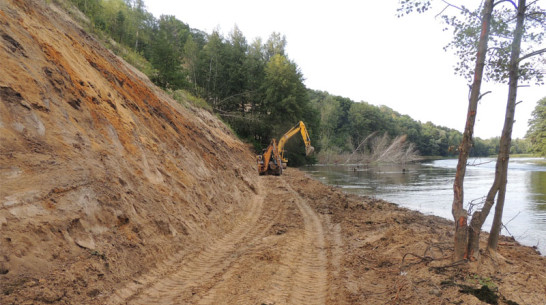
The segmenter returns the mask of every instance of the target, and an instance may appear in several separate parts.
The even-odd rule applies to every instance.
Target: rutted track
[[[283,177],[261,177],[257,195],[250,200],[246,214],[242,215],[234,229],[218,239],[209,242],[207,246],[190,254],[175,256],[151,272],[115,293],[115,297],[111,298],[111,304],[301,304],[326,304],[333,289],[329,279],[338,274],[339,260],[336,250],[328,251],[339,246],[339,231],[332,228],[327,220],[315,212],[304,198],[297,193]]]
[[[325,243],[325,237],[322,223],[317,214],[313,211],[309,205],[289,184],[284,181],[280,181],[285,192],[291,195],[288,203],[295,204],[303,217],[304,229],[288,241],[288,245],[285,250],[284,256],[288,264],[284,265],[273,278],[273,295],[271,300],[275,304],[324,304],[328,286],[327,280],[328,276],[327,266],[328,266]]]

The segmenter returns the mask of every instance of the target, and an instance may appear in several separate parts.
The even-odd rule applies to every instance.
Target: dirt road
[[[240,215],[231,231],[210,240],[203,246],[173,257],[106,297],[108,304],[459,304],[485,304],[473,295],[461,292],[461,287],[476,286],[488,281],[498,292],[500,304],[507,304],[511,301],[521,304],[540,304],[544,289],[543,278],[537,270],[545,270],[544,259],[534,255],[537,260],[524,266],[513,263],[533,254],[530,248],[502,246],[502,258],[493,266],[485,264],[477,271],[464,266],[442,267],[451,265],[451,222],[435,217],[427,216],[378,200],[348,195],[335,188],[325,186],[296,170],[289,169],[280,177],[268,176],[256,178],[256,194],[250,198],[251,207]]]
[[[116,292],[110,300],[110,304],[311,304],[325,304],[328,299],[333,300],[335,293],[337,275],[340,268],[340,237],[339,226],[333,226],[326,215],[321,215],[312,209],[308,199],[299,195],[290,184],[290,174],[282,178],[270,176],[260,177],[256,195],[251,200],[251,209],[239,217],[236,227],[225,235],[209,241],[206,246],[182,257],[173,257],[148,274]]]

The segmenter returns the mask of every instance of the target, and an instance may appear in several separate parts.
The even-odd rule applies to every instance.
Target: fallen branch
[[[371,138],[375,136],[378,132],[377,130],[366,137],[357,147],[352,153],[349,157],[345,162],[346,165],[353,156],[360,148],[363,144],[364,144]]]
[[[439,266],[437,266],[429,267],[436,270],[441,270],[449,268],[458,266],[464,264],[465,264],[469,261],[465,259],[463,259],[447,265]]]
[[[403,256],[400,269],[402,270],[407,267],[424,262],[425,264],[426,265],[432,261],[436,260],[433,257],[429,256],[422,256],[409,252],[411,253],[407,253]],[[410,255],[420,259],[419,261],[407,264],[408,265],[403,265],[405,260],[405,258],[409,255]]]

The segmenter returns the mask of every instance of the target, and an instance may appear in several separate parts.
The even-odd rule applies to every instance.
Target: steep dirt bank
[[[546,261],[529,248],[517,246],[513,241],[504,241],[500,249],[501,258],[478,271],[463,266],[449,266],[452,225],[448,221],[406,210],[378,200],[350,196],[312,180],[299,171],[290,169],[282,177],[258,177],[253,155],[210,113],[182,107],[168,98],[142,75],[106,50],[52,5],[42,1],[0,0],[0,304],[481,304],[477,297],[459,292],[465,285],[479,288],[483,283],[497,288],[502,297],[520,304],[542,304],[546,289]]]
[[[130,281],[173,254],[193,250],[234,227],[233,218],[247,209],[250,202],[243,200],[255,193],[253,157],[242,143],[236,140],[227,128],[209,113],[185,108],[169,99],[144,77],[101,46],[52,5],[42,1],[1,0],[0,8],[0,304],[54,302],[83,303],[100,295],[111,293],[119,283]]]

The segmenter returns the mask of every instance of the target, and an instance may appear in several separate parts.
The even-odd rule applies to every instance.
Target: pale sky
[[[421,15],[416,14],[400,18],[395,17],[398,1],[344,0],[331,1],[285,0],[270,1],[252,0],[179,0],[145,0],[148,9],[156,18],[163,14],[174,15],[189,26],[210,34],[217,27],[226,38],[235,25],[243,32],[249,44],[258,36],[265,42],[272,32],[278,32],[286,36],[288,57],[299,66],[305,78],[305,83],[308,88],[327,92],[349,98],[356,102],[363,101],[376,105],[384,105],[424,123],[429,122],[463,131],[465,123],[468,104],[468,82],[452,72],[457,58],[449,51],[445,52],[443,48],[451,38],[451,31],[442,32],[443,24],[433,16],[442,8],[435,8],[432,13]],[[475,135],[484,138],[499,136],[503,127],[507,95],[507,85],[483,84],[481,92],[492,91],[479,104]],[[524,101],[517,106],[513,137],[520,138],[525,135],[531,113],[539,99],[546,96],[546,87],[519,88],[518,101]]]

